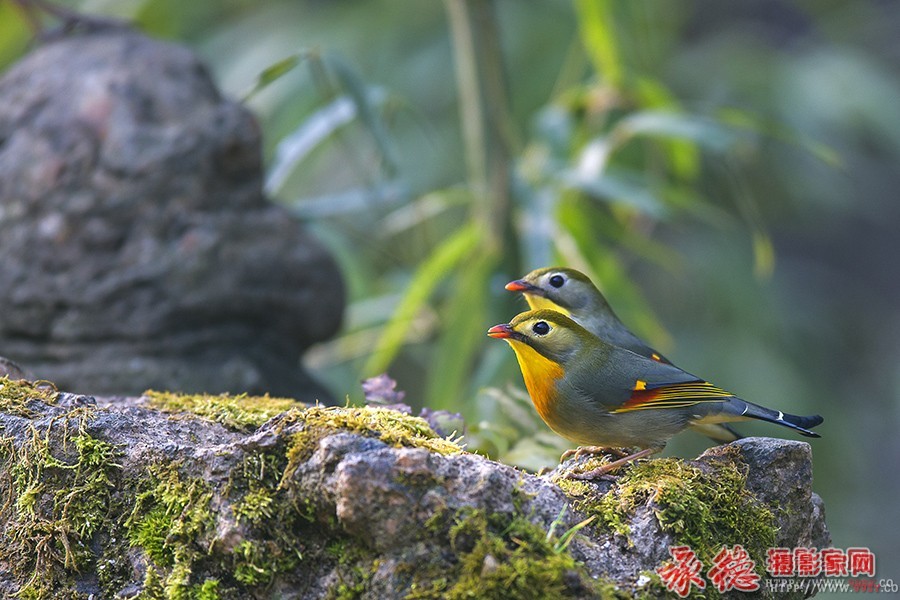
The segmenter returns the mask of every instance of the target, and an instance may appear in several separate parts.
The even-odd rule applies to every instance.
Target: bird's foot
[[[625,449],[621,448],[598,446],[580,446],[579,448],[566,450],[561,456],[560,463],[570,458],[578,458],[585,455],[611,454],[621,458],[628,456],[630,452]]]
[[[648,448],[623,457],[615,461],[585,472],[579,473],[567,473],[566,477],[570,479],[583,480],[592,480],[612,477],[609,473],[633,461],[650,456],[660,451],[662,448]]]

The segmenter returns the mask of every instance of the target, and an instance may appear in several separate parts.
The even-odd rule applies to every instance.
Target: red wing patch
[[[732,394],[709,383],[700,381],[663,385],[647,389],[646,381],[638,380],[630,397],[623,405],[610,412],[615,413],[649,409],[663,409],[688,407],[705,402],[718,402],[725,398],[732,397]]]

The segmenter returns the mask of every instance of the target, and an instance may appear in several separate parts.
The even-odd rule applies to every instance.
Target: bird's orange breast
[[[548,423],[553,421],[552,413],[556,400],[557,394],[556,383],[564,374],[563,368],[557,363],[545,357],[526,344],[521,342],[511,341],[510,344],[515,352],[523,377],[527,389],[535,407],[543,420]]]

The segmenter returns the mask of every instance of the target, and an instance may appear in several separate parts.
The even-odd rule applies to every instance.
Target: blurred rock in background
[[[51,42],[30,54],[0,79],[0,320],[1,352],[63,388],[94,394],[134,394],[151,387],[189,391],[270,393],[310,400],[323,397],[323,391],[299,366],[300,356],[309,345],[332,336],[339,326],[344,302],[343,282],[333,259],[285,209],[271,204],[262,194],[260,131],[252,115],[237,103],[223,98],[195,54],[181,47],[155,41],[123,29]]]

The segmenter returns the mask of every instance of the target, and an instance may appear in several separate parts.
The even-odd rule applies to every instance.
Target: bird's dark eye
[[[565,282],[565,278],[561,275],[557,274],[552,276],[549,280],[550,285],[556,288],[560,288]]]
[[[546,335],[550,330],[550,326],[544,321],[539,321],[534,324],[532,328],[533,332],[539,335]]]

